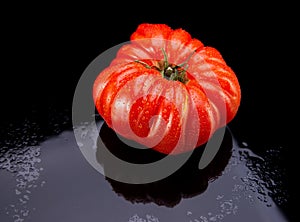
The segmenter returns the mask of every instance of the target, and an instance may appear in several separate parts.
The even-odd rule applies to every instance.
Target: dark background
[[[198,6],[192,3],[168,4],[148,2],[143,5],[127,5],[116,7],[119,3],[115,6],[103,5],[83,7],[79,5],[74,9],[72,5],[65,7],[58,5],[24,7],[20,5],[2,8],[7,13],[2,20],[1,43],[2,65],[0,81],[1,120],[0,125],[3,131],[12,122],[16,123],[33,114],[46,119],[54,109],[58,112],[65,110],[70,116],[74,90],[81,75],[90,62],[104,51],[118,44],[129,40],[130,35],[140,23],[165,23],[174,28],[183,28],[206,45],[213,46],[219,50],[228,64],[235,72],[240,82],[242,93],[241,106],[235,119],[230,123],[230,127],[238,140],[247,142],[258,153],[263,153],[266,148],[284,147],[283,158],[279,164],[288,171],[286,183],[290,194],[289,201],[283,208],[292,219],[294,214],[293,205],[296,200],[296,178],[298,174],[297,153],[299,146],[296,141],[298,129],[297,94],[299,69],[297,69],[298,47],[296,31],[299,27],[296,20],[295,6],[284,4],[263,6],[248,3],[244,5],[215,5],[205,6],[200,2]]]

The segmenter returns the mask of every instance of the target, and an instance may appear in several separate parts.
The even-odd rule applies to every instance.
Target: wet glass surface
[[[283,222],[288,220],[285,214],[280,207],[288,202],[288,194],[283,185],[284,172],[271,162],[280,156],[280,149],[268,149],[265,156],[256,155],[246,142],[239,143],[228,126],[220,149],[211,163],[201,171],[197,168],[202,152],[201,148],[196,150],[185,165],[166,179],[148,184],[126,184],[107,178],[94,169],[87,161],[82,154],[75,139],[73,130],[62,123],[68,122],[68,117],[63,115],[59,117],[56,113],[56,121],[52,121],[52,135],[45,137],[39,128],[40,124],[29,120],[20,127],[11,126],[10,131],[1,142],[0,165],[1,190],[0,211],[0,221],[103,221],[150,222],[179,221],[183,222],[230,221],[274,221]],[[117,156],[128,161],[134,161],[138,156],[140,162],[148,162],[162,157],[152,152],[141,153],[128,149],[121,149],[127,146],[121,142],[112,130],[100,121],[100,137],[110,151]],[[111,166],[101,156],[101,147],[98,146],[95,154],[99,164],[106,168]],[[89,137],[89,125],[85,123],[80,128],[84,137]],[[9,134],[14,135],[10,141]]]

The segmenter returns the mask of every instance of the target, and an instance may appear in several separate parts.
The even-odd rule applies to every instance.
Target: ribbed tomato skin
[[[212,47],[204,46],[202,42],[197,39],[191,37],[189,33],[182,29],[173,29],[164,24],[149,24],[145,23],[138,26],[130,38],[131,42],[121,47],[116,56],[108,67],[99,73],[94,83],[93,90],[93,96],[96,108],[99,113],[109,126],[122,136],[152,148],[164,154],[177,154],[192,150],[207,142],[217,129],[226,125],[236,116],[241,100],[241,90],[237,77],[234,72],[226,63],[218,50]],[[157,68],[159,62],[167,59],[169,64],[177,65],[184,64],[188,81],[184,83],[179,81],[167,80]]]

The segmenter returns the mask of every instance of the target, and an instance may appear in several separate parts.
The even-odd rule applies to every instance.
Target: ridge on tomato
[[[152,24],[144,23],[139,25],[130,38],[130,43],[123,45],[109,66],[98,75],[93,86],[93,98],[97,110],[108,126],[120,135],[126,138],[137,142],[165,154],[178,154],[192,150],[207,142],[217,130],[230,122],[235,116],[239,108],[241,97],[241,89],[237,78],[233,70],[227,65],[219,51],[212,47],[206,46],[199,40],[191,37],[190,33],[180,28],[175,30],[164,24]]]

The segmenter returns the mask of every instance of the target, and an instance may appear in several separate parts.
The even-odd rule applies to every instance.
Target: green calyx
[[[167,56],[165,51],[162,47],[163,57],[164,55],[164,60],[160,61],[157,62],[157,66],[153,66],[153,67],[142,61],[136,60],[135,62],[141,63],[142,64],[147,68],[152,69],[150,68],[154,68],[160,72],[163,78],[164,78],[171,81],[178,81],[183,83],[184,84],[185,84],[190,80],[187,78],[186,71],[188,68],[188,62],[194,52],[190,54],[190,55],[186,60],[186,61],[179,65],[177,65],[169,64]]]

